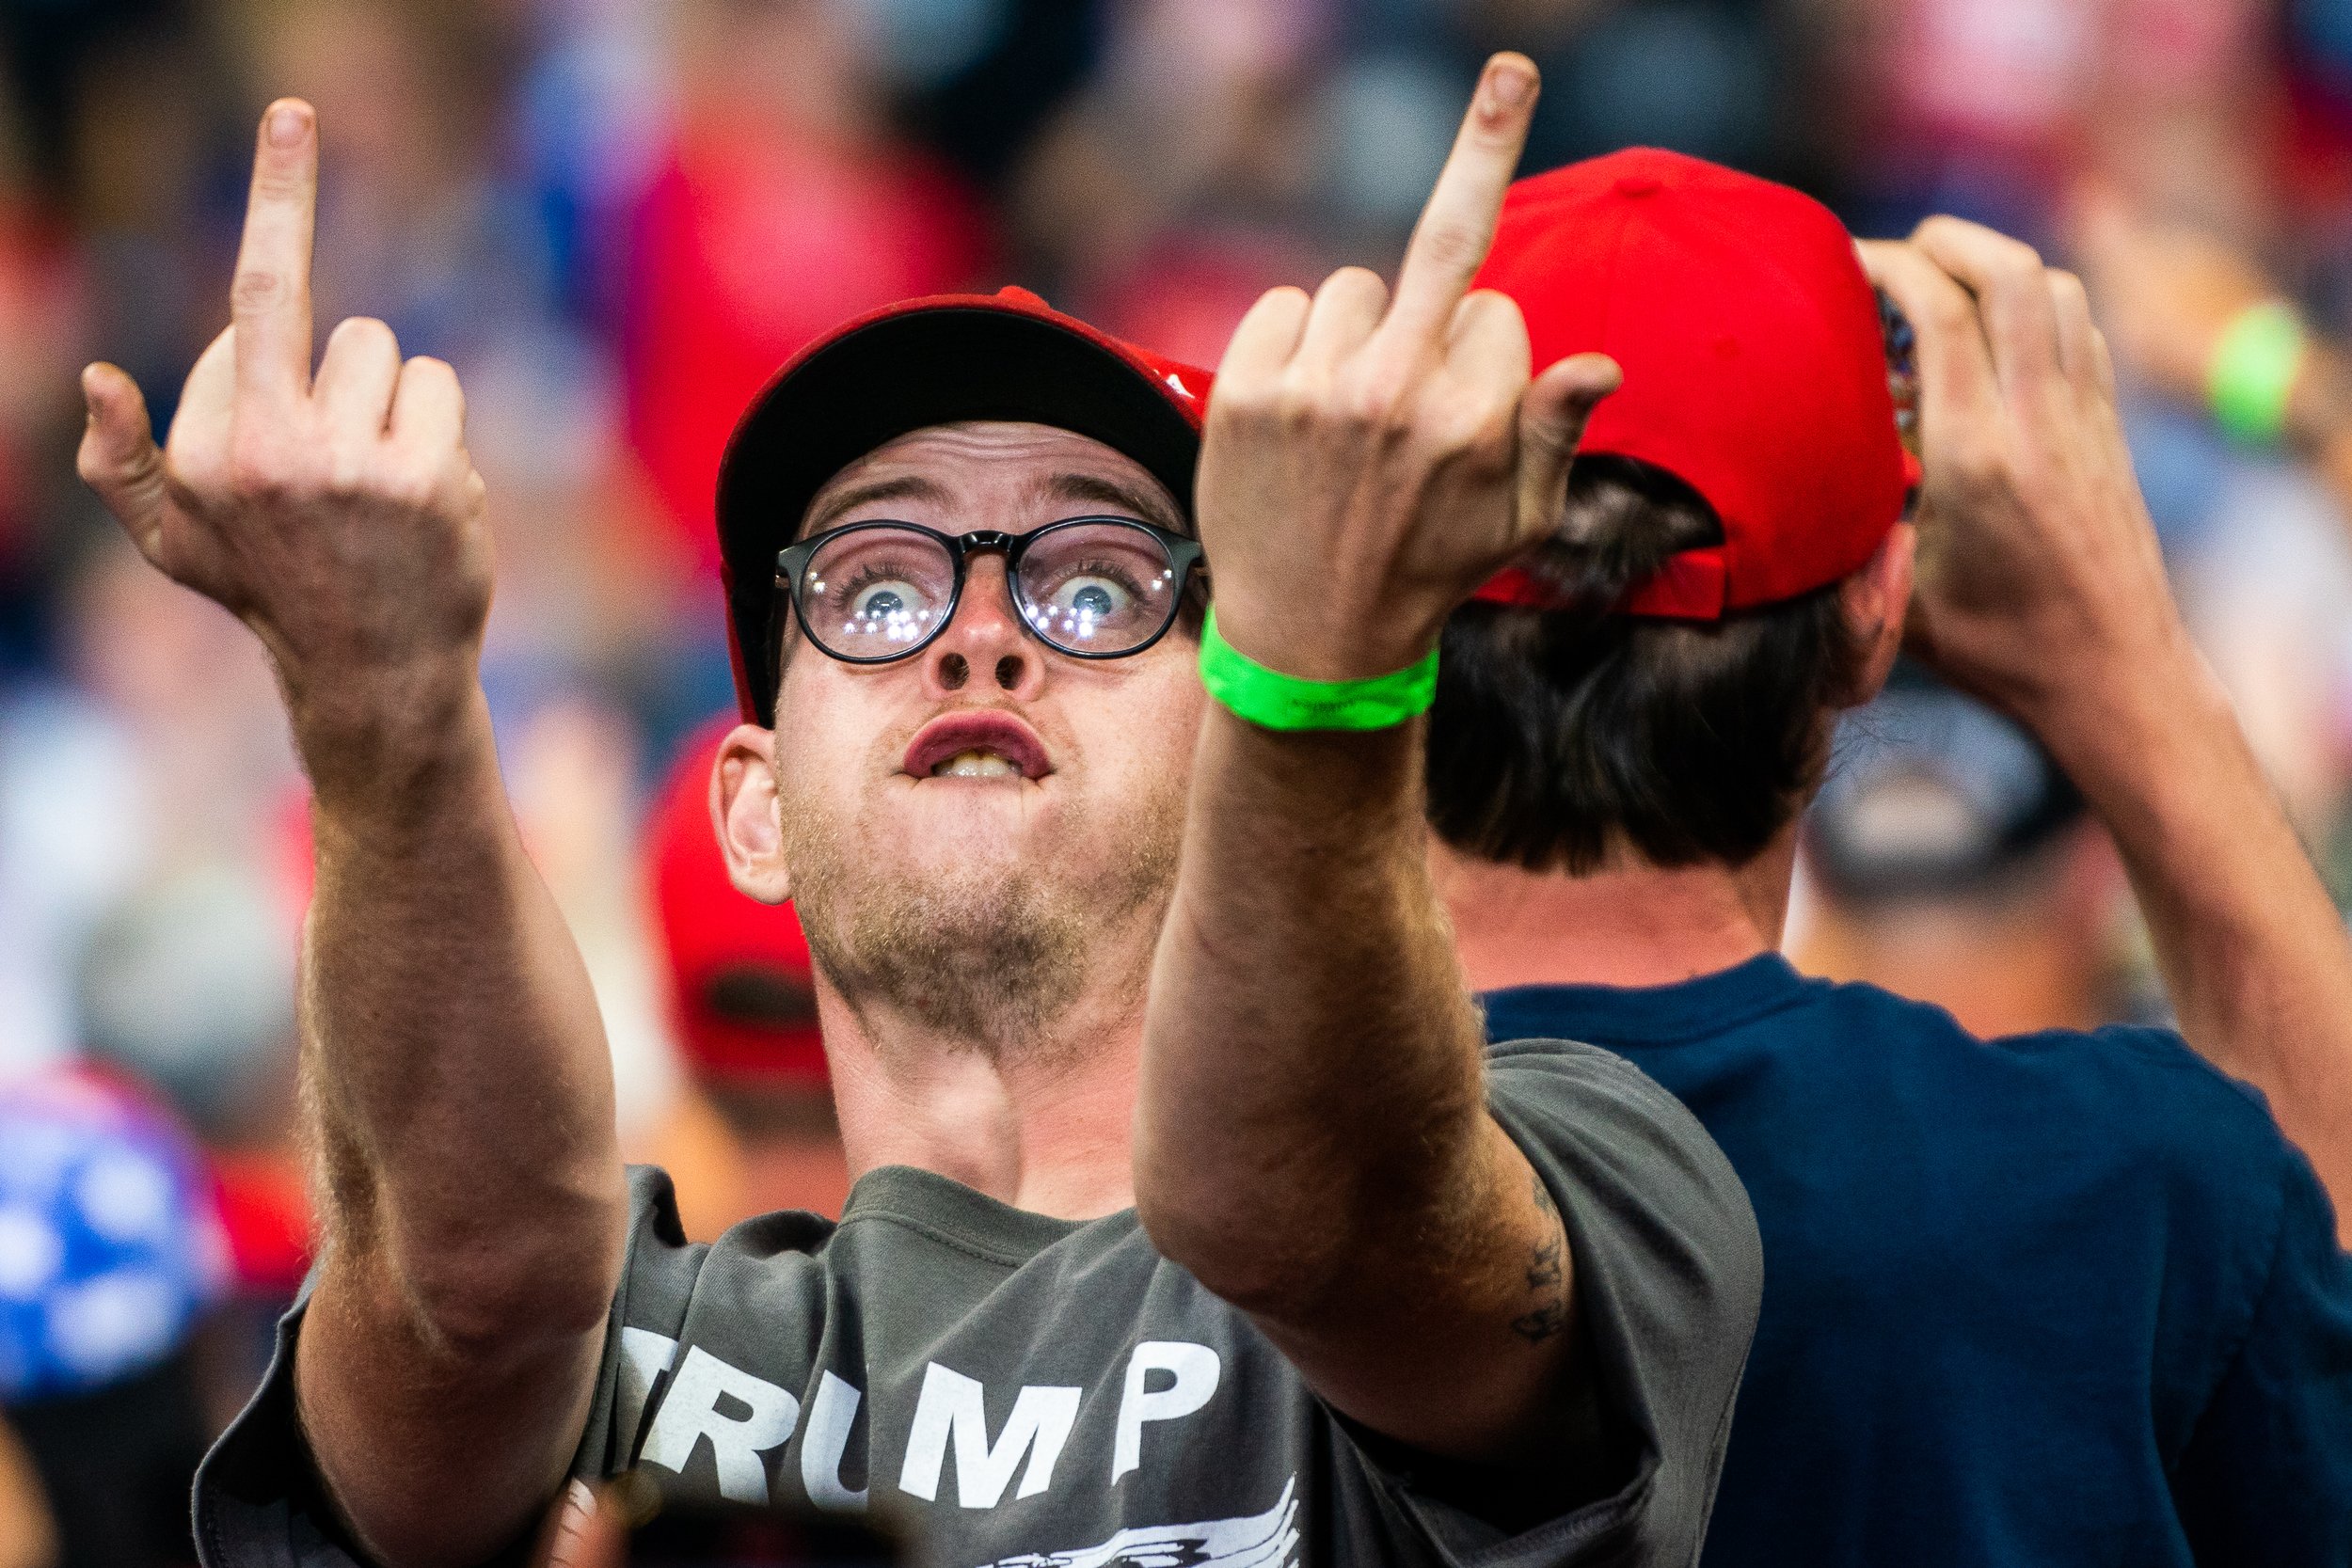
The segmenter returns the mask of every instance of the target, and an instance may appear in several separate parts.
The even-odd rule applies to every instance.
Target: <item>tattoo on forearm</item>
[[[1565,1232],[1555,1205],[1539,1176],[1534,1179],[1534,1199],[1548,1226],[1549,1234],[1534,1249],[1526,1272],[1528,1287],[1537,1298],[1536,1306],[1510,1322],[1512,1330],[1532,1344],[1541,1343],[1567,1326],[1568,1295],[1565,1287]]]

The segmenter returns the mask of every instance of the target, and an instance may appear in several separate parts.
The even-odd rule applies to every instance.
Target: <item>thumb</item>
[[[97,362],[86,367],[81,380],[89,416],[77,455],[77,472],[122,524],[145,555],[153,561],[159,546],[167,502],[164,460],[155,443],[144,397],[129,374],[110,363]]]
[[[1522,539],[1531,540],[1546,535],[1557,528],[1564,506],[1570,464],[1594,407],[1622,383],[1622,372],[1605,354],[1584,353],[1558,361],[1537,375],[1521,398],[1518,427],[1518,532]]]

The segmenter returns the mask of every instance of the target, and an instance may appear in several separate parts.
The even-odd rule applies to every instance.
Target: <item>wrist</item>
[[[429,810],[437,781],[462,775],[471,760],[494,753],[486,702],[470,649],[461,655],[358,671],[306,672],[303,678],[284,677],[288,715],[294,744],[322,809],[352,812],[389,821]]]
[[[1226,639],[1213,605],[1203,628],[1198,667],[1207,694],[1231,713],[1260,727],[1279,732],[1322,731],[1374,731],[1391,729],[1422,716],[1434,700],[1438,660],[1435,647],[1406,666],[1379,675],[1339,679],[1304,678],[1253,658]]]
[[[2102,638],[2043,661],[2038,678],[2019,700],[2003,705],[2032,733],[2087,796],[2096,800],[2113,782],[2138,779],[2215,720],[2233,722],[2228,699],[2175,614],[2137,626],[2130,635]]]

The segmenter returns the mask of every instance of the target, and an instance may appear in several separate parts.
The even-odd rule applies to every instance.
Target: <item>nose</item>
[[[950,623],[923,654],[925,684],[934,699],[973,689],[1031,700],[1041,690],[1044,672],[1041,645],[1030,635],[1013,609],[1004,559],[990,553],[972,561],[961,598]]]

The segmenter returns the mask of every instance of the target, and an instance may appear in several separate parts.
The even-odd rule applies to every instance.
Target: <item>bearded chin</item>
[[[783,819],[807,831],[786,833],[795,902],[818,969],[872,1034],[882,1012],[948,1045],[1000,1061],[1055,1058],[1084,1047],[1056,1027],[1094,987],[1119,990],[1120,1000],[1139,1003],[1148,975],[1151,942],[1122,940],[1141,911],[1155,925],[1173,884],[1180,811],[1150,811],[1130,821],[1119,853],[1056,871],[1017,855],[946,868],[876,870],[865,856],[852,865],[841,847],[856,836],[820,831],[787,805]],[[1101,973],[1113,963],[1135,973]]]

